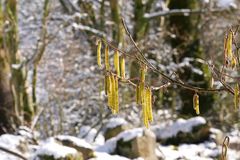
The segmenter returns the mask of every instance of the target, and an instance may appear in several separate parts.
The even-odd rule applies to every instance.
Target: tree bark
[[[0,134],[7,132],[11,132],[19,125],[24,121],[30,124],[33,115],[33,111],[30,97],[26,90],[26,72],[23,68],[21,62],[18,51],[19,38],[18,37],[18,29],[17,6],[17,0],[9,0],[4,3],[0,3],[0,64],[0,116]],[[5,22],[9,22],[6,24]]]

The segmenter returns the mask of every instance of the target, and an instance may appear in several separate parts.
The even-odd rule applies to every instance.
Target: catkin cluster
[[[111,70],[109,59],[109,46],[105,43],[104,57],[105,69],[106,70],[105,77],[105,94],[107,95],[108,99],[108,106],[111,110],[113,114],[115,114],[119,112],[119,99],[118,92],[119,94],[118,88],[119,78],[124,79],[125,79],[125,61],[124,56],[121,56],[120,58],[119,52],[116,50],[114,53],[114,70]],[[101,66],[101,56],[102,44],[101,40],[98,40],[97,43],[97,61],[100,68]]]
[[[125,80],[125,60],[124,55],[119,56],[119,51],[115,50],[113,57],[113,63],[114,69],[111,69],[109,58],[109,46],[105,43],[104,57],[105,63],[105,71],[106,69],[105,78],[105,94],[107,95],[108,99],[108,105],[111,110],[113,114],[115,114],[119,112],[119,97],[118,92],[119,94],[118,87],[119,79],[124,80]],[[140,77],[139,82],[136,86],[136,98],[137,104],[141,105],[142,106],[143,120],[144,125],[148,128],[149,127],[149,123],[153,121],[152,108],[152,93],[151,88],[145,85],[145,81],[146,67],[142,67],[140,70]],[[101,66],[101,56],[102,44],[101,40],[97,40],[97,61],[100,68]]]
[[[152,95],[151,88],[149,87],[145,87],[145,75],[146,69],[144,68],[143,67],[140,71],[140,81],[136,88],[136,100],[137,104],[141,105],[142,107],[143,118],[143,122],[147,129],[149,126],[149,122],[151,122],[153,121],[152,108]]]

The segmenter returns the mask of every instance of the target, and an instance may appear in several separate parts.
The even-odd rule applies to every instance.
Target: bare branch
[[[232,94],[234,94],[233,91],[228,88],[224,87],[219,89],[213,89],[203,88],[192,86],[182,82],[183,81],[173,79],[164,73],[153,66],[144,55],[144,54],[133,39],[129,31],[123,18],[122,17],[122,22],[125,30],[131,41],[138,52],[144,60],[149,68],[150,69],[154,72],[161,75],[162,77],[172,84],[174,84],[186,89],[189,90],[196,92],[214,92],[223,91],[227,91]]]
[[[86,26],[79,24],[73,23],[72,25],[74,29],[77,29],[91,32],[91,33],[104,37],[106,37],[106,34],[105,33],[94,28],[88,27],[90,26]]]
[[[165,11],[161,11],[152,13],[148,13],[144,14],[144,18],[149,19],[155,18],[158,17],[166,16],[183,15],[188,16],[192,14],[200,14],[213,13],[217,14],[216,13],[226,12],[224,11],[229,11],[229,9],[210,9],[212,10],[204,9],[193,9],[195,10],[187,9],[171,9],[173,10]]]

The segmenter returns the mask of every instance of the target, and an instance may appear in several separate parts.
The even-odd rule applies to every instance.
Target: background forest
[[[239,43],[240,0],[234,0],[90,0],[0,0],[0,153],[0,160],[30,159],[35,160],[80,160],[84,159],[99,160],[126,160],[130,159],[163,160],[213,160],[217,159],[226,160],[240,160],[240,153],[239,70],[240,66]],[[116,50],[120,51],[120,58],[125,58],[125,80],[119,79],[119,113],[113,114],[108,106],[108,97],[105,93],[105,76],[114,73],[114,62],[113,58]],[[145,82],[152,91],[152,102],[153,120],[148,129],[144,126],[144,108],[136,103],[136,92],[133,84],[138,84],[142,65],[140,54],[147,59]],[[97,43],[100,39],[102,43],[102,68],[97,65]],[[108,46],[111,71],[107,71],[104,62],[104,52]],[[200,115],[196,114],[193,101],[195,93],[199,95],[199,103]],[[125,26],[121,23],[124,18]]]

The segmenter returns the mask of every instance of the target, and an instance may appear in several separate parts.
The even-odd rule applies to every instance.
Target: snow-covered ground
[[[160,157],[162,157],[167,160],[177,160],[181,159],[188,160],[214,160],[220,155],[221,151],[221,146],[217,146],[217,144],[213,142],[205,142],[198,144],[182,144],[178,146],[169,145],[169,146],[158,145],[156,149],[156,154]],[[11,135],[4,135],[0,137],[0,145],[11,150],[19,153],[29,158],[33,159],[42,154],[52,155],[56,158],[64,157],[69,154],[75,154],[77,153],[76,149],[64,146],[61,145],[55,142],[53,138],[51,138],[43,142],[38,146],[35,146],[36,152],[22,154],[19,150],[19,143],[19,139],[24,138],[22,137]],[[123,136],[127,133],[125,133],[118,137],[117,137],[110,141],[106,143],[106,145],[96,148],[94,153],[96,157],[90,160],[127,160],[128,158],[117,155],[113,155],[109,154],[116,144],[113,142],[118,138]],[[228,148],[227,156],[229,160],[240,160],[240,151],[233,150]],[[8,153],[1,151],[0,154],[0,160],[17,160],[18,158]],[[74,137],[72,140],[80,145],[90,146],[83,141],[79,141],[80,139]],[[140,129],[135,130],[130,133],[137,133],[133,136],[138,136]],[[238,139],[239,141],[239,137],[233,137],[230,139]],[[132,137],[133,135],[129,136]]]
[[[66,135],[61,135],[49,138],[45,140],[41,140],[36,144],[32,144],[31,140],[33,136],[28,132],[26,133],[20,130],[18,132],[19,135],[15,135],[7,134],[0,136],[0,147],[3,147],[20,154],[24,156],[28,159],[36,160],[38,156],[43,154],[50,155],[56,158],[63,157],[70,154],[76,154],[77,150],[74,148],[68,146],[64,146],[58,142],[68,140],[72,142],[78,146],[86,148],[93,150],[95,157],[90,160],[127,160],[128,158],[117,155],[113,155],[117,144],[117,141],[121,139],[124,141],[128,141],[136,137],[142,136],[144,132],[144,128],[135,128],[124,131],[120,133],[116,136],[108,140],[102,144],[97,144],[93,142],[86,136],[85,139]],[[177,146],[175,145],[164,145],[158,144],[155,150],[157,156],[162,158],[166,160],[177,160],[181,159],[188,160],[213,160],[218,159],[222,149],[221,144],[217,144],[216,142],[211,139],[198,144],[181,144]],[[196,117],[187,120],[179,119],[175,122],[171,122],[171,126],[169,122],[165,122],[166,132],[162,129],[161,131],[154,133],[158,135],[152,135],[166,138],[167,133],[173,137],[180,128],[181,128],[183,132],[190,132],[192,127],[198,124],[206,123],[205,119],[201,117]],[[235,130],[227,134],[230,138],[230,143],[228,151],[227,156],[229,160],[240,160],[240,151],[230,145],[234,143],[240,145],[240,131]],[[17,160],[17,158],[11,154],[7,153],[3,151],[0,151],[0,160]],[[112,119],[106,125],[106,127],[111,127],[116,126],[120,124],[124,124],[126,123],[115,121],[119,118],[114,119],[116,120]],[[222,131],[212,128],[211,132],[215,134]],[[23,129],[28,130],[27,128],[21,127]],[[217,138],[212,135],[211,138]],[[138,160],[142,159],[139,156]]]

